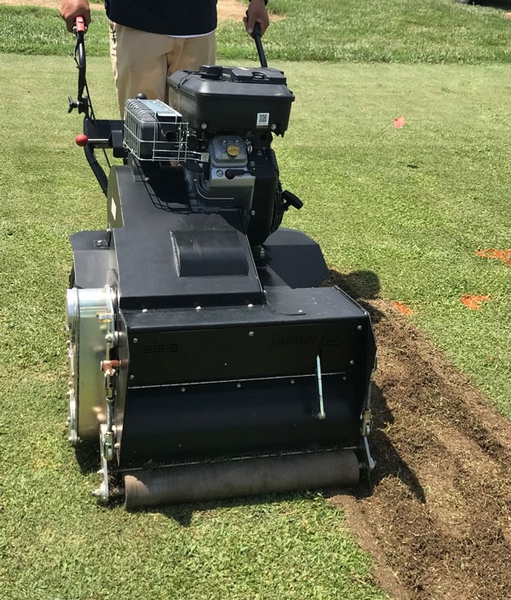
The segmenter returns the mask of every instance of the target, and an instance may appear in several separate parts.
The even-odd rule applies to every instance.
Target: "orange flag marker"
[[[401,117],[394,118],[394,128],[402,128],[406,123],[405,117],[403,116],[399,116]]]
[[[407,316],[413,315],[413,311],[410,307],[403,303],[397,301],[393,301],[392,303],[395,308],[401,313]]]
[[[483,302],[491,299],[490,295],[476,295],[464,294],[461,298],[461,302],[471,310],[480,310]]]
[[[511,249],[502,250],[494,249],[488,249],[484,250],[480,250],[476,251],[476,254],[482,257],[486,258],[499,259],[509,266],[511,266]]]

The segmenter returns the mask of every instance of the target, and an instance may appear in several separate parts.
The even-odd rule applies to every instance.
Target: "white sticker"
[[[256,127],[268,127],[269,125],[270,118],[270,114],[268,113],[257,113]]]
[[[114,197],[112,197],[111,202],[111,210],[112,218],[115,223],[116,220],[116,216],[117,208]]]

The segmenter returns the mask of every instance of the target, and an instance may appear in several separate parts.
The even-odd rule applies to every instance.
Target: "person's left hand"
[[[248,34],[252,35],[255,23],[259,23],[261,30],[261,36],[263,36],[269,25],[269,17],[264,0],[251,0],[250,2],[243,21]]]

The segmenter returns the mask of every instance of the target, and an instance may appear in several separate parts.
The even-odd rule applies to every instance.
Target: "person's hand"
[[[90,24],[91,16],[88,0],[62,0],[60,8],[60,15],[65,20],[68,32],[72,32],[76,17],[83,16],[86,28]]]
[[[269,25],[269,17],[264,0],[251,0],[247,10],[246,15],[243,19],[247,33],[252,35],[255,23],[259,23],[261,30],[261,36],[264,34]]]

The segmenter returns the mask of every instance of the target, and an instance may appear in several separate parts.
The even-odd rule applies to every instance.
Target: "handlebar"
[[[76,102],[69,97],[69,113],[76,107],[79,113],[84,113],[87,117],[89,113],[89,102],[87,96],[83,96],[87,86],[86,77],[86,58],[84,36],[87,29],[85,23],[83,16],[77,16],[73,28],[73,32],[76,37],[76,43],[74,53],[74,58],[78,71],[78,96]]]
[[[252,36],[255,42],[259,58],[261,65],[261,67],[265,68],[268,66],[261,39],[261,28],[260,23],[256,22],[253,29]]]

